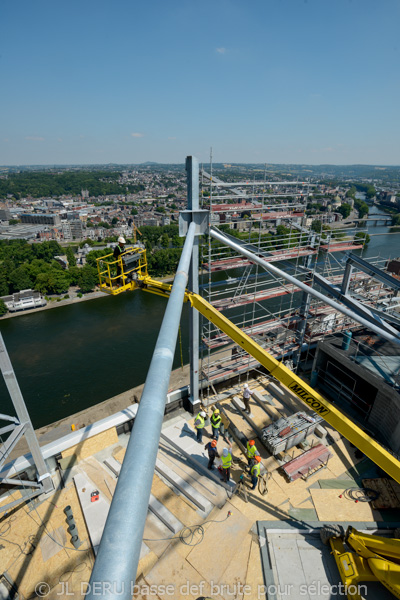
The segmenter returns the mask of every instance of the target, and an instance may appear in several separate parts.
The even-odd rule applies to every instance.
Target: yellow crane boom
[[[396,481],[400,484],[400,463],[397,457],[377,442],[346,416],[335,406],[289,369],[281,362],[277,360],[209,303],[199,295],[186,291],[185,300],[190,302],[191,306],[197,310],[244,350],[258,361],[274,377],[292,392],[308,407],[323,417],[325,421],[353,444]],[[97,258],[101,290],[114,295],[124,291],[140,288],[148,292],[166,297],[170,292],[172,286],[168,284],[154,280],[147,273],[146,250],[134,248],[131,250],[139,255],[136,267],[125,274],[122,258],[118,258],[122,271],[121,275],[122,283],[118,284],[117,276],[110,274],[110,266],[117,261],[113,261],[100,268],[101,261],[108,257]],[[135,272],[135,280],[130,280],[129,275]]]
[[[398,459],[378,443],[347,417],[341,411],[283,364],[277,360],[204,299],[199,295],[187,292],[187,297],[193,307],[214,324],[224,333],[268,370],[270,374],[283,384],[311,409],[322,416],[324,420],[340,433],[400,484],[400,463]]]

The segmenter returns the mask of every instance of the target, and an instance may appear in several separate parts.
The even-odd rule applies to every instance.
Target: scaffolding
[[[344,227],[339,224],[315,231],[305,217],[312,184],[306,181],[280,181],[268,182],[265,177],[257,181],[227,182],[213,175],[212,158],[208,171],[201,170],[201,188],[202,208],[210,210],[210,223],[235,238],[248,250],[284,270],[311,287],[319,286],[316,275],[326,278],[331,285],[342,288],[345,274],[349,278],[346,293],[374,311],[393,298],[394,290],[384,282],[375,279],[355,265],[347,273],[346,260],[351,252],[363,255],[363,243],[358,233],[366,234],[365,230]],[[200,254],[202,271],[200,288],[203,296],[271,354],[280,360],[294,360],[294,370],[304,370],[309,365],[318,342],[334,332],[362,329],[362,325],[319,299],[314,298],[294,285],[254,264],[248,257],[238,254],[209,235],[204,241]],[[235,345],[211,323],[201,320],[201,364],[202,398],[205,405],[213,385],[235,375],[241,380],[247,380],[250,370],[259,368],[257,362]],[[369,261],[376,269],[385,269],[384,259],[375,258]]]

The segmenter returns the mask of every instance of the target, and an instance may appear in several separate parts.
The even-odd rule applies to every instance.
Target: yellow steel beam
[[[253,357],[261,364],[278,380],[310,408],[320,415],[333,427],[394,479],[400,484],[400,461],[356,425],[332,404],[312,388],[297,375],[259,346],[256,342],[237,327],[221,313],[199,295],[188,292],[187,296],[192,306]]]
[[[301,400],[306,405],[321,416],[335,429],[353,444],[395,480],[400,483],[400,461],[356,425],[339,410],[283,364],[277,360],[198,294],[186,292],[185,299],[205,317],[261,364],[278,380]],[[172,285],[157,281],[146,275],[139,275],[140,287],[144,290],[164,297],[168,296],[172,288]],[[136,285],[130,286],[120,286],[126,289],[134,289]],[[122,289],[111,293],[118,293]]]

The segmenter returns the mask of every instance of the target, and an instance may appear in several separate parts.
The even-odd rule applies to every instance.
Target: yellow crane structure
[[[336,407],[291,370],[261,347],[252,339],[203,298],[199,295],[186,291],[185,300],[244,350],[258,361],[268,372],[301,400],[310,409],[322,416],[324,420],[360,450],[397,482],[400,483],[400,463],[397,457],[366,433]],[[138,289],[165,297],[169,296],[172,286],[153,279],[148,275],[147,266],[146,250],[133,244],[115,260],[112,253],[97,259],[97,263],[100,287],[103,292],[114,295],[130,290]],[[121,275],[116,275],[118,265],[121,270]]]
[[[331,549],[349,600],[363,600],[358,590],[358,586],[361,582],[378,581],[388,589],[396,598],[400,598],[400,539],[389,538],[363,533],[350,526],[345,533],[339,525],[329,525],[322,528],[320,535],[323,542],[330,545]],[[347,550],[345,544],[349,547],[351,551]]]

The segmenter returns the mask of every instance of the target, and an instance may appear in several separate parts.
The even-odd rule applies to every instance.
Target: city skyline
[[[400,165],[400,130],[397,105],[400,89],[399,70],[400,44],[396,41],[400,7],[396,0],[386,0],[379,4],[369,0],[339,0],[335,3],[313,0],[254,1],[250,6],[238,0],[196,3],[173,0],[166,4],[157,0],[141,5],[123,0],[112,5],[105,0],[59,5],[44,0],[34,5],[24,0],[16,5],[9,3],[0,8],[1,29],[0,66],[3,85],[2,106],[3,123],[0,135],[0,165],[99,164],[182,163],[188,153],[207,163],[212,146],[214,162],[287,164]]]

